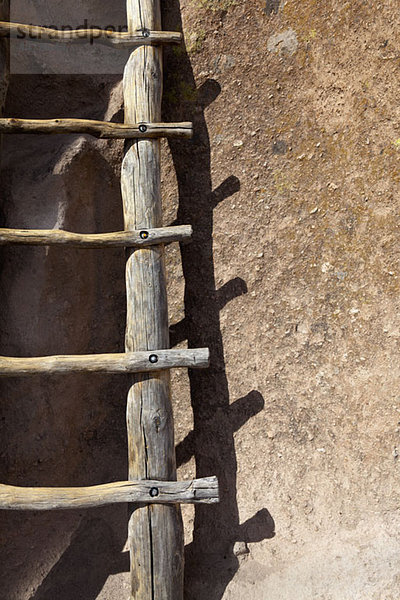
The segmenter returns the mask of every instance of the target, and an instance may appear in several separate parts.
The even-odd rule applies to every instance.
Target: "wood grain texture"
[[[216,476],[189,481],[171,482],[153,480],[145,481],[125,481],[87,487],[51,488],[20,487],[0,484],[0,509],[15,510],[39,510],[80,509],[118,503],[126,503],[130,502],[143,503],[172,504],[177,503],[218,503],[218,482]]]
[[[131,600],[183,600],[183,528],[179,506],[150,505],[145,507],[133,506],[130,515],[128,534],[131,560]],[[170,379],[168,371],[135,377],[127,399],[127,420],[129,479],[161,479],[172,481],[176,479],[174,431],[170,391]],[[126,267],[127,301],[126,351],[169,348],[168,317],[163,246],[137,250],[129,254]],[[160,140],[138,139],[127,145],[122,167],[121,178],[125,229],[161,227],[162,223],[160,168]],[[153,46],[142,46],[133,51],[124,70],[123,84],[126,122],[158,122],[161,118],[162,82],[162,48]],[[146,29],[161,30],[160,0],[127,0],[128,30]]]
[[[158,138],[162,137],[189,138],[193,135],[191,122],[176,123],[171,123],[149,122],[142,120],[135,123],[116,123],[82,119],[64,118],[44,120],[39,120],[8,118],[0,118],[0,134],[36,134],[40,133],[45,134],[69,134],[73,133],[88,134],[98,138],[106,139]],[[144,127],[146,131],[141,131]]]
[[[119,48],[132,48],[141,45],[146,45],[170,43],[179,44],[182,39],[182,34],[178,32],[139,30],[132,32],[117,32],[110,29],[109,30],[96,28],[91,29],[63,30],[42,27],[38,26],[0,21],[0,37],[4,37],[48,43],[91,43],[96,42]]]
[[[209,352],[207,348],[188,350],[183,349],[144,351],[113,354],[73,355],[61,355],[29,358],[11,357],[0,356],[0,376],[24,376],[41,373],[56,374],[75,372],[126,373],[145,373],[181,367],[204,368],[209,365]]]
[[[52,245],[65,245],[83,248],[124,247],[146,247],[158,244],[163,244],[188,240],[192,234],[192,227],[189,225],[160,228],[131,231],[126,231],[98,234],[82,234],[60,230],[0,229],[0,245],[11,244],[26,244],[43,246]]]

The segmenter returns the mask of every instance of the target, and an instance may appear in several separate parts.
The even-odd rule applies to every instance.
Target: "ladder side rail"
[[[183,527],[180,507],[154,505],[142,507],[133,505],[130,514],[128,536],[130,548],[131,600],[183,600]],[[134,378],[127,398],[127,422],[129,479],[176,479],[175,447],[169,371],[160,374],[140,375]],[[129,251],[126,267],[127,301],[126,351],[169,348],[168,316],[163,246],[154,247]],[[121,179],[125,228],[161,227],[162,219],[160,161],[160,140],[138,139],[132,143],[128,143],[122,166]],[[158,122],[161,118],[162,80],[162,48],[142,46],[133,51],[125,68],[123,83],[126,122]],[[141,27],[152,30],[161,28],[160,0],[127,0],[128,30],[134,31]]]

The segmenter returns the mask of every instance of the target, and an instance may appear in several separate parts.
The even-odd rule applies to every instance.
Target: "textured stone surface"
[[[163,184],[165,222],[192,223],[194,243],[167,249],[172,343],[211,347],[212,365],[208,371],[172,374],[179,477],[219,475],[222,501],[218,507],[183,507],[186,526],[186,597],[191,600],[349,600],[398,600],[400,593],[398,482],[400,442],[399,322],[399,204],[398,12],[394,3],[288,1],[284,2],[217,0],[170,0],[164,3],[164,29],[183,28],[189,48],[166,50],[164,120],[194,120],[195,140],[164,142]],[[125,401],[128,382],[120,378],[72,377],[1,381],[1,479],[13,485],[85,485],[126,477]],[[1,354],[17,355],[121,351],[124,331],[124,253],[117,250],[1,249]],[[94,599],[111,600],[128,596],[125,507],[113,507],[103,510],[47,514],[0,514],[0,563],[7,574],[1,583],[6,600]],[[2,222],[9,227],[63,227],[78,231],[108,231],[122,226],[119,178],[122,144],[81,137],[7,137],[2,172]],[[121,91],[118,77],[51,76],[11,78],[6,115],[33,118],[63,116],[121,119]],[[268,50],[268,41],[289,32],[298,45],[292,52]],[[99,3],[87,3],[87,12],[100,10]]]
[[[94,40],[87,44],[56,44],[32,43],[20,35],[20,39],[12,39],[10,45],[11,50],[10,57],[11,71],[15,74],[96,74],[104,76],[106,74],[121,74],[130,54],[129,50],[108,48]],[[10,20],[17,23],[35,24],[44,27],[56,28],[62,30],[104,28],[109,28],[115,31],[126,31],[126,2],[104,2],[97,0],[73,3],[63,0],[53,0],[49,3],[45,0],[11,0],[11,9]]]

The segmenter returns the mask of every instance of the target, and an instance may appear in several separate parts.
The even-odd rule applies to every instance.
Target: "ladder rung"
[[[168,349],[109,354],[73,355],[62,355],[28,358],[0,357],[0,376],[21,376],[42,373],[50,374],[76,372],[128,373],[152,372],[166,369],[183,367],[194,368],[205,368],[209,366],[209,348],[198,348],[196,349]]]
[[[73,119],[66,118],[43,120],[20,119],[14,118],[0,118],[0,133],[17,133],[30,134],[34,133],[55,134],[68,134],[72,133],[89,134],[96,137],[106,139],[151,138],[167,137],[190,138],[193,132],[192,123],[188,122],[172,123],[147,123],[127,124],[81,119]]]
[[[158,31],[152,31],[145,29],[132,32],[119,32],[96,28],[90,29],[62,30],[24,24],[4,22],[0,20],[0,37],[9,37],[18,39],[50,43],[71,43],[69,42],[82,43],[87,42],[91,43],[95,40],[96,42],[122,48],[130,48],[142,45],[147,45],[163,43],[180,43],[182,39],[182,34],[178,32]]]
[[[219,500],[218,481],[216,477],[208,477],[187,481],[171,481],[171,482],[152,480],[125,481],[87,487],[63,488],[41,488],[0,485],[0,509],[17,510],[47,510],[76,508],[80,509],[118,503],[158,503],[162,504],[171,503],[217,503]]]
[[[66,245],[84,248],[125,247],[146,247],[148,246],[186,240],[190,238],[192,234],[192,227],[188,225],[161,228],[137,230],[135,231],[126,231],[98,234],[83,234],[60,230],[0,229],[0,245],[12,243],[15,244],[26,244],[43,246],[52,245]]]

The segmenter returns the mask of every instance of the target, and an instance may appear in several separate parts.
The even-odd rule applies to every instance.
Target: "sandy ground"
[[[397,355],[400,335],[399,192],[399,16],[396,2],[360,2],[194,0],[164,1],[164,29],[183,29],[186,46],[165,51],[164,120],[194,120],[194,141],[163,143],[163,192],[166,223],[192,223],[194,242],[181,248],[172,244],[167,252],[172,345],[210,346],[213,361],[209,370],[172,374],[179,478],[217,474],[221,484],[221,505],[184,508],[186,544],[186,599],[195,600],[399,600],[400,596],[400,516],[399,511],[400,385]],[[1,481],[17,485],[86,485],[126,478],[125,400],[128,382],[118,377],[59,377],[1,381]],[[57,353],[116,352],[123,348],[125,313],[124,252],[15,248],[1,249],[1,354],[27,356]],[[3,600],[118,600],[129,597],[125,507],[103,509],[53,514],[0,513]],[[8,227],[58,227],[78,231],[110,231],[122,228],[119,174],[123,144],[80,136],[11,136],[4,140],[2,182],[2,224]],[[120,74],[98,75],[13,75],[5,111],[8,116],[39,118],[65,116],[122,120]],[[124,2],[106,9],[94,0],[81,3],[79,10],[104,21],[123,18]]]

